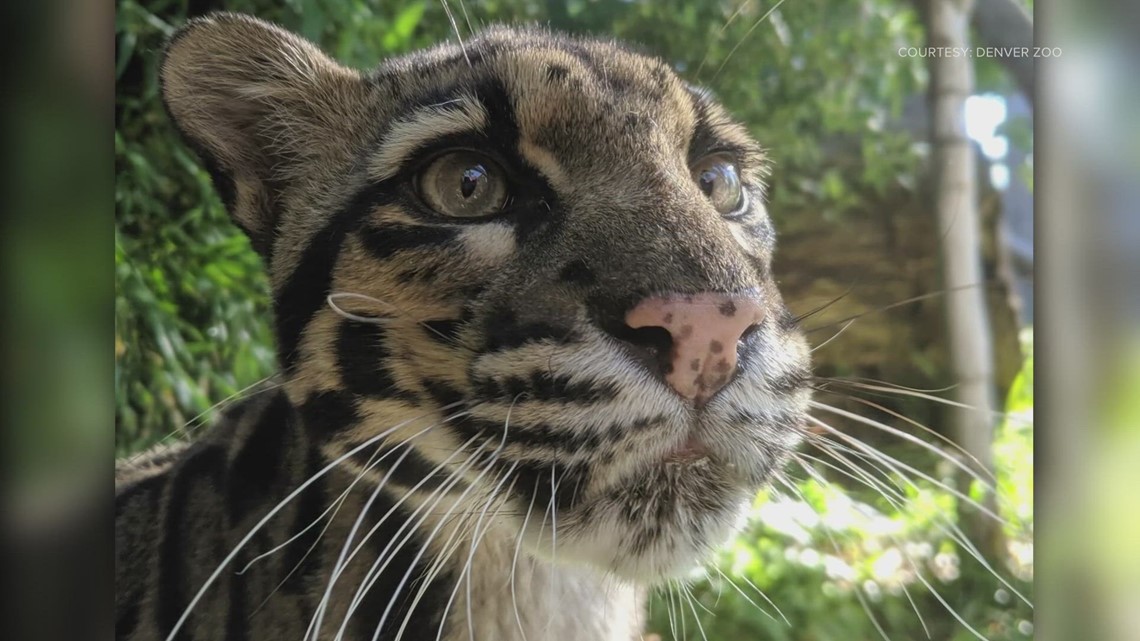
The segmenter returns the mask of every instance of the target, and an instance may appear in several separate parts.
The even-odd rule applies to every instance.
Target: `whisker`
[[[771,14],[783,4],[785,0],[778,0],[778,2],[758,19],[731,50],[714,74],[712,81],[713,83],[717,79],[730,59],[755,29],[759,27]]]
[[[373,639],[377,639],[381,629],[389,614],[394,603],[418,562],[427,551],[430,541],[434,539],[447,520],[446,515],[436,525],[423,544],[394,591],[393,595],[384,611],[378,624]],[[461,505],[468,492],[477,486],[483,477],[494,465],[505,446],[507,433],[506,426],[504,426],[504,432],[499,445],[491,454],[483,469],[474,480],[453,503],[453,508]],[[362,599],[364,593],[368,591],[391,559],[389,558],[377,572],[374,577],[362,591],[358,590],[357,595],[353,601],[353,605],[350,609],[349,616]],[[427,514],[423,514],[418,520],[401,542],[392,553],[393,555],[406,544],[414,532],[427,518]],[[386,550],[380,554],[373,566],[374,570],[386,554]],[[469,460],[474,460],[483,449],[479,448]],[[347,624],[348,616],[346,616],[345,621],[341,626],[341,635]],[[437,505],[444,493],[441,494],[432,505]],[[490,443],[491,439],[487,439],[486,443]],[[446,610],[443,616],[446,617]]]
[[[924,389],[905,386],[900,384],[877,380],[865,377],[815,377],[816,380],[831,382],[848,385],[867,384],[881,385],[888,388],[881,391],[906,391],[932,394],[945,392],[953,390],[957,388],[958,384],[947,385],[941,388]],[[934,397],[930,400],[947,400],[940,397]]]
[[[975,561],[1028,606],[1032,608],[1032,603],[1000,573],[996,571],[981,552],[969,541],[969,537],[954,522],[944,515],[935,515],[934,523],[938,530],[964,549]],[[842,462],[861,478],[855,477],[834,465],[801,452],[795,455],[797,459],[802,456],[815,460],[839,473],[859,481],[877,492],[900,513],[906,511],[907,497],[870,476],[835,450],[827,453]],[[798,461],[806,472],[821,484],[831,484],[808,467],[803,465],[802,461]],[[828,447],[834,447],[835,443],[828,443]]]
[[[409,564],[408,570],[404,574],[396,588],[392,593],[392,597],[388,603],[388,607],[384,607],[384,613],[380,619],[380,623],[376,627],[376,633],[373,637],[373,640],[377,639],[384,626],[384,620],[388,619],[391,609],[404,586],[416,565],[426,552],[431,542],[439,533],[439,531],[447,521],[447,514],[444,516],[432,530],[432,531],[426,538],[415,558]],[[469,487],[468,486],[454,503],[454,506],[462,505],[465,497],[474,487],[478,485],[483,476],[493,468],[498,456],[497,450],[491,458],[486,464],[482,465],[482,469]],[[443,620],[447,620],[447,613],[450,609],[459,585],[462,580],[462,574],[460,578],[456,579],[456,585],[455,590],[451,591],[451,595],[441,617]],[[443,629],[441,624],[439,632],[442,633]],[[463,537],[459,537],[459,541],[463,541]],[[490,438],[486,441],[490,444]],[[421,524],[416,524],[417,528]]]
[[[388,456],[395,452],[395,448],[376,458],[377,452],[373,452],[366,465],[356,476],[346,489],[340,493],[334,501],[315,519],[311,523],[282,543],[256,556],[251,560],[240,570],[235,573],[242,576],[256,562],[277,552],[289,545],[321,521],[323,517],[332,512],[332,516],[326,524],[325,529],[329,527],[340,508],[346,501],[347,497],[358,482]],[[405,442],[409,442],[421,434],[425,433],[430,427],[408,438]]]
[[[388,304],[378,299],[366,295],[347,292],[335,292],[326,296],[326,303],[332,310],[342,317],[362,323],[379,324],[385,324],[392,319],[380,317],[362,316],[348,311],[339,306],[336,301],[337,298],[356,298],[365,300],[387,306]]]
[[[929,482],[953,495],[1004,525],[1007,521],[985,506],[967,496],[958,490],[947,485],[923,472],[865,444],[824,423],[815,417],[809,416],[808,419],[861,450],[873,456],[901,477],[906,478],[897,468],[901,468]],[[914,484],[908,480],[908,484]]]
[[[855,322],[852,320],[842,326],[836,333],[820,344],[814,347],[810,351],[811,354],[823,348],[840,336]]]
[[[809,401],[812,407],[843,417],[874,428],[897,437],[935,454],[953,465],[984,486],[987,491],[996,492],[995,484],[996,479],[975,457],[959,447],[955,446],[979,465],[979,469],[985,470],[990,479],[983,478],[981,473],[960,462],[957,458],[923,440],[905,432],[857,414],[816,401]],[[927,429],[916,422],[904,419],[920,427]],[[884,408],[889,413],[897,415]]]
[[[334,586],[352,558],[349,554],[349,550],[364,519],[374,502],[379,496],[391,476],[412,450],[409,445],[376,485],[364,505],[359,512],[345,539],[337,559],[334,563],[326,588],[318,607],[312,628],[314,639],[318,638],[320,629]],[[364,542],[363,540],[360,545],[352,551],[354,556]],[[395,511],[394,507],[389,514]]]
[[[671,637],[675,640],[680,639],[677,635],[677,626],[676,615],[673,598],[673,592],[672,587],[673,581],[669,580],[664,587],[667,600],[667,613]]]
[[[918,428],[948,445],[958,453],[976,463],[980,472],[986,474],[992,483],[996,483],[996,476],[982,462],[960,445],[949,438],[914,420],[879,404],[857,397],[848,397],[852,400],[883,412]],[[930,445],[928,448],[947,460],[953,460],[952,456],[948,455]],[[838,408],[829,408],[835,412],[839,412]],[[915,440],[920,443],[926,443],[920,439]],[[885,424],[881,426],[882,428],[886,428]],[[968,469],[966,473],[971,473]]]
[[[849,321],[856,320],[871,314],[880,313],[906,305],[941,296],[958,291],[981,287],[995,287],[995,283],[983,283],[963,285],[915,296],[880,307],[846,317],[830,323],[804,330],[808,334],[841,324]]]
[[[332,515],[328,520],[320,533],[295,565],[264,599],[250,616],[260,611],[286,582],[292,577],[319,544],[324,535],[332,524],[351,491],[361,479],[378,466],[383,459],[395,452],[394,448],[377,458],[374,451],[365,467],[357,474],[349,485],[320,516],[307,526],[284,542],[250,561],[238,574],[244,574],[256,561],[269,556],[290,544],[318,523],[327,514],[332,510]],[[413,439],[426,432],[430,427],[410,437],[398,446],[407,445],[410,453],[410,443]],[[393,471],[403,460],[404,454],[392,466]],[[381,487],[386,482],[387,476],[379,482]],[[363,511],[367,511],[372,499],[365,507]],[[356,523],[353,530],[355,533]]]
[[[856,581],[853,586],[853,590],[862,608],[867,615],[873,626],[884,641],[891,641],[878,619],[873,612],[863,593],[863,589]],[[800,499],[801,502],[808,507],[819,516],[818,511],[794,485],[788,485],[787,488]],[[841,547],[831,532],[825,529],[824,534],[831,543],[837,554],[841,554]]]
[[[458,526],[454,527],[443,545],[432,566],[423,576],[419,590],[398,630],[395,641],[401,638],[413,614],[416,607],[433,582],[444,568],[466,536],[466,530],[461,522]],[[460,515],[468,516],[474,512],[462,512],[452,515],[445,512],[442,518],[442,523],[448,525]],[[442,629],[446,622],[446,611],[441,618],[440,627],[436,635],[442,635]],[[429,546],[434,539],[434,536],[423,543],[425,548]],[[488,466],[493,465],[495,458],[487,462]],[[452,508],[456,507],[460,504],[454,501]],[[464,536],[460,536],[462,530]]]
[[[518,535],[516,538],[516,544],[512,562],[510,578],[510,586],[512,602],[516,622],[523,640],[527,641],[524,628],[518,608],[517,595],[515,584],[516,573],[519,554],[521,547],[523,535],[525,533],[537,495],[537,491],[533,491],[531,500]]]
[[[714,42],[719,41],[725,31],[742,11],[752,0],[745,0],[738,5],[736,9],[718,31]],[[711,54],[712,48],[710,42],[710,46],[706,48],[706,53],[699,64],[694,76],[699,81],[701,73]]]
[[[967,551],[972,558],[1027,605],[1032,607],[1032,603],[1018,590],[994,569],[982,554],[970,541],[968,536],[951,520],[947,517],[940,515],[936,517],[935,523],[940,532],[944,534]],[[909,500],[900,493],[892,491],[888,488],[876,484],[872,489],[876,489],[893,506],[900,512],[905,511],[904,505]],[[851,470],[860,471],[858,468],[841,456],[837,456],[835,452],[828,452],[833,456],[852,466]],[[845,473],[824,461],[818,461],[841,473]],[[895,496],[892,500],[891,495]]]
[[[868,390],[913,397],[934,402],[948,406],[978,412],[983,412],[994,417],[1005,418],[1011,416],[1007,413],[999,410],[982,410],[967,404],[925,393],[921,391],[901,386],[891,387],[887,386],[863,384],[838,378],[817,378],[821,380],[842,385]],[[948,386],[948,387],[932,391],[946,391],[954,389],[958,385]],[[825,388],[819,390],[833,393],[839,393]]]
[[[557,492],[557,485],[555,481],[555,477],[557,462],[551,464],[551,495],[549,509],[551,516],[551,553],[552,565],[556,565],[556,547],[557,513],[555,503]],[[550,571],[549,588],[550,603],[554,603],[554,573]],[[548,618],[544,629],[549,630],[551,624],[553,619],[553,609],[548,614]]]
[[[853,281],[842,293],[826,302],[806,312],[799,315],[794,318],[795,324],[798,325],[804,320],[825,310],[836,303],[842,300],[854,291],[855,281]]]
[[[175,426],[172,431],[156,441],[148,448],[125,457],[127,464],[136,463],[150,452],[151,448],[161,445],[165,445],[176,439],[180,434],[185,437],[184,442],[192,441],[196,432],[209,423],[208,418],[215,412],[223,411],[235,403],[263,393],[279,389],[284,386],[284,381],[268,385],[264,385],[279,375],[274,373],[256,381],[220,400],[209,407],[203,410],[180,426]],[[246,393],[259,386],[265,386],[248,394]]]
[[[787,626],[791,627],[791,622],[776,604],[746,576],[742,575],[739,577],[743,580],[772,607],[773,607]],[[776,618],[758,605],[727,575],[718,567],[714,565],[714,567],[720,575],[750,603],[759,611],[775,622]]]
[[[424,505],[412,512],[396,531],[388,543],[377,556],[355,593],[346,612],[336,636],[338,640],[342,638],[352,615],[392,560],[397,552],[414,536],[418,527],[427,519],[428,515],[423,508],[429,504],[425,501]],[[476,450],[450,475],[445,483],[429,494],[428,499],[434,498],[430,504],[435,507],[444,498],[459,481],[467,466],[477,459],[480,450]],[[425,482],[433,475],[429,474],[406,493],[365,536],[350,556],[350,560],[364,545],[386,519]],[[452,456],[456,455],[465,450],[478,437],[474,436],[456,449]],[[475,485],[469,485],[460,496],[460,500],[473,489]],[[437,469],[449,462],[450,456]]]
[[[690,591],[685,587],[684,582],[680,584],[681,593],[685,598],[693,614],[695,623],[703,641],[708,641],[708,638],[704,630],[698,613],[694,605],[694,600]]]
[[[462,13],[468,29],[469,35],[474,36],[475,30],[473,27],[469,17],[463,0],[458,0]]]
[[[326,297],[326,303],[338,315],[357,322],[381,325],[387,324],[399,318],[395,313],[387,317],[362,316],[345,310],[336,303],[337,298],[349,298],[362,300],[380,305],[390,309],[399,314],[405,313],[393,304],[368,295],[349,292],[335,292]],[[468,348],[431,326],[427,321],[413,320],[417,325],[439,337],[443,342],[453,347],[461,349]]]
[[[502,477],[491,492],[480,516],[474,527],[474,535],[463,573],[466,577],[466,611],[470,641],[475,641],[474,628],[474,619],[471,609],[473,600],[472,596],[471,585],[473,570],[473,563],[475,551],[490,526],[490,522],[480,533],[480,526],[486,514],[487,510],[495,499],[500,498],[497,493],[503,482],[512,475],[517,466],[515,461]]]
[[[459,30],[454,16],[446,0],[440,0],[444,10],[458,41],[462,53],[469,67],[473,68],[473,64],[467,53],[461,34]]]
[[[324,593],[310,624],[310,630],[316,639],[319,634],[334,586],[349,564],[374,534],[393,513],[420,487],[445,466],[456,455],[477,438],[473,437],[458,448],[419,482],[405,493],[372,527],[365,535],[351,553],[346,554],[368,510],[381,491],[396,468],[394,465],[376,486],[354,523],[334,565]],[[460,412],[446,418],[451,420],[465,416],[468,412]],[[401,462],[411,451],[410,446],[400,458]]]
[[[376,443],[395,431],[416,420],[430,416],[430,413],[403,422],[371,438],[334,460],[301,484],[259,520],[223,559],[188,604],[168,635],[166,641],[173,641],[191,612],[211,585],[215,582],[225,567],[231,563],[238,553],[268,521],[304,490],[344,461],[369,446]],[[461,403],[454,403],[447,407],[457,406]]]
[[[423,556],[429,548],[430,544],[435,538],[444,525],[449,522],[446,512],[444,518],[439,521],[421,544],[419,551],[409,564],[409,565],[396,589],[392,590],[392,595],[375,629],[373,637],[373,641],[379,638],[379,635],[396,600],[400,597],[403,587],[409,578]],[[382,553],[377,562],[387,556],[394,556],[411,538],[415,531],[426,519],[426,514],[425,517],[420,518],[415,525],[396,548],[388,555]],[[453,504],[453,506],[459,505],[468,492],[474,488],[474,485],[470,485]],[[489,461],[477,478],[481,478],[483,474],[491,468],[493,462]],[[375,574],[376,578],[373,582],[379,578],[379,575],[387,565],[388,561],[385,561],[384,566]],[[474,452],[469,461],[474,461],[477,457],[478,452]],[[442,499],[443,493],[441,493],[435,504]],[[409,609],[408,616],[412,614],[412,609]],[[446,610],[443,615],[443,619],[446,619]],[[369,583],[369,589],[372,583]]]

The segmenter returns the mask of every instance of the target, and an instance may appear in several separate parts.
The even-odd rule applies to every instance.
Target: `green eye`
[[[419,194],[430,207],[440,214],[453,217],[472,218],[492,215],[501,210],[507,199],[506,181],[502,171],[495,163],[475,152],[457,151],[445,154],[433,161],[420,175],[417,182]]]
[[[724,215],[730,215],[741,209],[744,204],[744,192],[736,165],[723,155],[714,155],[704,158],[693,166],[693,176],[699,187],[720,214]]]

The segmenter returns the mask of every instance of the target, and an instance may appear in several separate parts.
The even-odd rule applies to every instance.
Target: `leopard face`
[[[385,444],[408,444],[399,469],[369,468],[368,459],[353,455],[345,463],[408,493],[442,489],[477,509],[496,499],[495,518],[536,554],[592,565],[628,579],[650,581],[681,573],[729,536],[751,499],[797,444],[807,408],[809,351],[777,289],[771,269],[775,235],[764,205],[765,160],[760,147],[708,94],[687,84],[661,61],[609,42],[575,39],[534,29],[493,28],[463,46],[446,45],[386,62],[363,74],[340,66],[298,37],[251,18],[223,14],[194,22],[172,42],[163,67],[164,98],[175,121],[205,161],[232,215],[265,259],[272,285],[278,345],[289,397],[330,461],[381,435]]]

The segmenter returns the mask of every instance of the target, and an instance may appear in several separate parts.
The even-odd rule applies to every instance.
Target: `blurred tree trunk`
[[[1033,42],[1033,19],[1019,0],[977,0],[977,4],[972,13],[972,22],[981,41],[989,46],[1008,48],[1028,48],[1032,52]],[[1029,101],[1033,102],[1035,91],[1035,68],[1033,56],[999,56],[998,61],[1003,64]]]
[[[969,56],[930,56],[932,116],[932,137],[935,179],[935,204],[942,241],[942,266],[949,345],[958,401],[970,409],[952,409],[955,439],[974,460],[966,462],[976,467],[980,474],[989,477],[993,470],[992,446],[995,420],[993,350],[983,285],[976,154],[965,128],[965,102],[974,90],[973,63]],[[929,0],[926,8],[927,34],[930,47],[969,48],[969,26],[973,0]],[[1000,522],[963,505],[961,517],[973,540],[980,543],[982,552],[996,559],[1002,546]],[[996,513],[994,496],[988,492],[981,503]]]

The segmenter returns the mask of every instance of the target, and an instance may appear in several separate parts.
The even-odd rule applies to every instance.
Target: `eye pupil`
[[[714,189],[718,175],[714,170],[708,170],[701,173],[698,181],[700,189],[707,195],[711,195]]]
[[[733,215],[741,210],[745,203],[743,187],[737,167],[732,161],[721,154],[706,157],[693,167],[693,177],[698,187],[718,212],[724,215]]]
[[[465,150],[455,150],[436,157],[415,179],[415,187],[426,205],[437,213],[455,218],[477,218],[491,216],[502,210],[507,200],[507,184],[502,171],[494,161],[476,152]]]
[[[485,178],[486,172],[482,165],[475,165],[465,170],[461,178],[460,191],[461,195],[466,199],[470,198],[475,192],[480,182]]]

